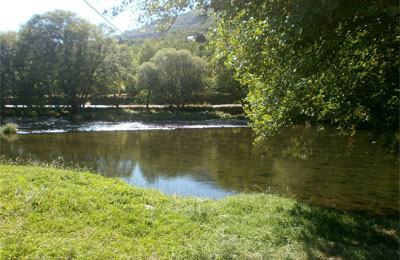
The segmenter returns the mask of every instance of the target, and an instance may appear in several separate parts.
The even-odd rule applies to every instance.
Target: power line
[[[84,2],[100,16],[109,24],[115,29],[128,39],[131,40],[129,37],[116,26],[110,21],[94,7],[87,1],[85,0],[81,0]]]

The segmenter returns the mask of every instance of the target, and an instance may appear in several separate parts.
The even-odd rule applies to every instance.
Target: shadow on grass
[[[399,237],[398,222],[364,216],[346,214],[338,211],[328,210],[313,210],[300,204],[296,203],[295,207],[289,212],[295,220],[294,225],[302,228],[299,239],[303,244],[303,247],[309,259],[321,259],[320,252],[324,255],[322,259],[399,259]],[[316,252],[312,249],[318,249],[319,253]]]

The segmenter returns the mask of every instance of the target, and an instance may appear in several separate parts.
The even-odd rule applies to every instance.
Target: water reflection
[[[295,196],[304,202],[325,207],[332,207],[352,211],[367,211],[377,214],[398,215],[399,195],[399,168],[397,159],[380,151],[379,145],[370,144],[368,133],[363,131],[349,143],[349,139],[330,129],[318,132],[316,128],[295,126],[289,129],[276,138],[262,145],[254,146],[251,130],[243,128],[217,129],[191,129],[168,131],[152,131],[86,132],[55,134],[23,135],[13,142],[0,140],[1,153],[8,158],[27,158],[45,162],[63,159],[65,163],[88,167],[108,177],[118,177],[130,184],[160,189],[168,193],[218,198],[242,191],[263,191],[267,189]]]
[[[177,194],[186,196],[205,197],[214,198],[216,199],[228,196],[234,194],[235,192],[219,188],[211,182],[207,181],[199,181],[193,178],[191,174],[184,175],[180,175],[173,177],[154,176],[144,175],[144,174],[139,164],[136,164],[133,170],[131,175],[127,178],[121,178],[129,184],[137,186],[161,190],[168,194]],[[195,175],[208,175],[204,172],[202,173],[198,173]]]

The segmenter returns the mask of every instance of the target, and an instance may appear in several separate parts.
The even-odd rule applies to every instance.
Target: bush
[[[19,127],[15,124],[13,123],[8,123],[3,127],[1,129],[1,133],[6,134],[16,134],[17,132],[17,127]]]

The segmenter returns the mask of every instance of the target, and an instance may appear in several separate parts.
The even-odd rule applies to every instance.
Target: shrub
[[[6,134],[16,134],[17,132],[17,127],[19,127],[15,124],[13,123],[8,123],[3,127],[1,129],[1,133]]]

